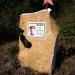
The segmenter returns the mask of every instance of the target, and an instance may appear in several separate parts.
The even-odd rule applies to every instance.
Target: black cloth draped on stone
[[[22,42],[24,46],[24,47],[28,48],[28,49],[32,47],[31,41],[30,43],[23,34],[24,30],[23,31],[20,27],[19,29],[19,35]]]

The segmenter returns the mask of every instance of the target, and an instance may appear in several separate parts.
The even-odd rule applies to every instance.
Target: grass
[[[66,5],[64,8],[64,12],[62,14],[57,20],[58,25],[61,27],[61,34],[59,35],[67,37],[75,37],[75,9],[74,11],[75,7],[75,3],[73,3],[68,5],[64,4]],[[75,1],[74,0],[74,2],[75,2]],[[71,39],[72,38],[70,38],[70,39]]]

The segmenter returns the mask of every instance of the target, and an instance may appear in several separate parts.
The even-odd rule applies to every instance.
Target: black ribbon
[[[24,46],[24,47],[29,48],[33,47],[32,46],[31,42],[29,42],[23,34],[24,30],[23,31],[20,27],[19,30],[20,35],[19,33],[20,37],[20,38]]]

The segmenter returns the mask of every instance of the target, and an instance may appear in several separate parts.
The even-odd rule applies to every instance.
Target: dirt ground
[[[21,67],[21,66],[17,58],[18,50],[18,42],[14,41],[12,42],[8,42],[2,45],[0,45],[0,75],[49,75],[46,73],[40,73],[31,69],[32,68],[27,68]],[[63,53],[63,51],[61,48],[62,52],[61,55],[64,56],[64,58],[63,56],[64,60],[58,69],[57,68],[54,74],[55,75],[75,75],[75,54],[72,55],[67,57],[67,54],[63,54],[66,52]],[[14,48],[15,52],[13,50]]]

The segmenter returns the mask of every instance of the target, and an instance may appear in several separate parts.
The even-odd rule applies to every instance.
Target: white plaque
[[[28,32],[27,30],[28,36],[39,38],[44,38],[45,36],[45,31],[46,27],[45,29],[46,23],[44,22],[28,22],[28,30],[27,28]]]

